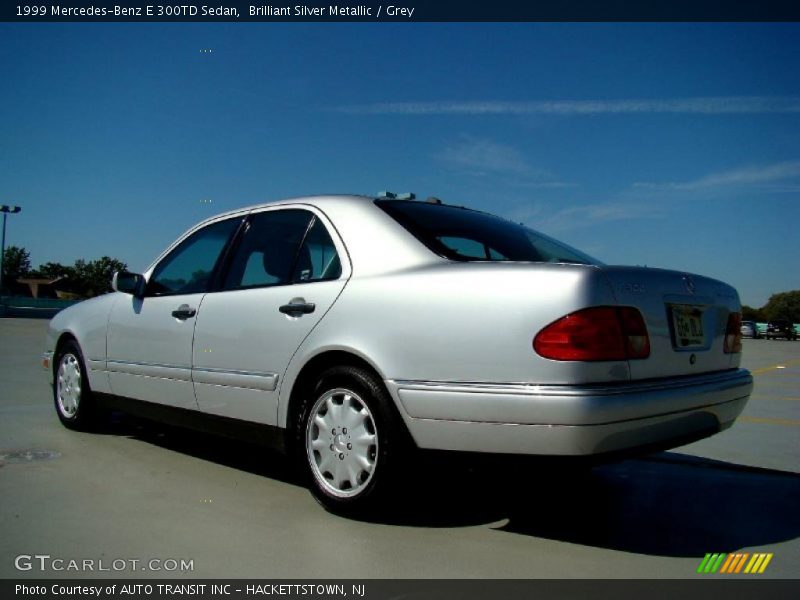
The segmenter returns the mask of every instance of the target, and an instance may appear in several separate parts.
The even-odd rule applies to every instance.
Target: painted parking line
[[[786,361],[780,364],[762,368],[758,369],[751,370],[751,375],[757,375],[764,374],[770,372],[783,370],[792,365],[800,365],[800,359]]]
[[[761,417],[741,416],[738,420],[742,422],[777,425],[794,426],[800,426],[800,420],[796,419],[789,419],[771,418]]]

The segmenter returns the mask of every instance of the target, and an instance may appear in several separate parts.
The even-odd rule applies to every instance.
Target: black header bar
[[[173,0],[169,2],[154,0],[81,1],[77,0],[34,2],[22,0],[1,3],[0,21],[11,22],[374,22],[531,22],[539,21],[586,22],[638,22],[657,21],[678,22],[701,21],[717,22],[778,21],[800,21],[800,2],[793,0],[537,0],[526,2],[515,0],[401,0],[397,3],[346,0],[322,2],[316,1],[302,2],[298,0],[282,3],[278,0],[243,2],[239,0],[212,0],[202,3]]]

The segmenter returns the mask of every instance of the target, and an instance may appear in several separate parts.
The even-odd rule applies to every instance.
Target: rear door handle
[[[192,308],[187,304],[184,304],[179,306],[176,310],[172,311],[172,316],[180,320],[186,320],[196,315],[196,309]]]
[[[292,316],[300,316],[304,314],[309,314],[315,311],[315,303],[297,302],[293,302],[279,307],[279,312]]]

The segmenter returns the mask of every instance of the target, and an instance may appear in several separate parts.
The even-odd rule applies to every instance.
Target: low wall
[[[51,318],[60,311],[81,301],[79,300],[67,300],[44,298],[18,297],[11,296],[0,297],[0,317]]]

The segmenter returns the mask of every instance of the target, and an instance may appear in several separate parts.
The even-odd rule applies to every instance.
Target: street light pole
[[[2,294],[3,284],[3,272],[5,248],[6,224],[8,213],[15,214],[21,212],[21,207],[17,206],[0,205],[0,211],[3,215],[2,241],[0,241],[0,294]]]

